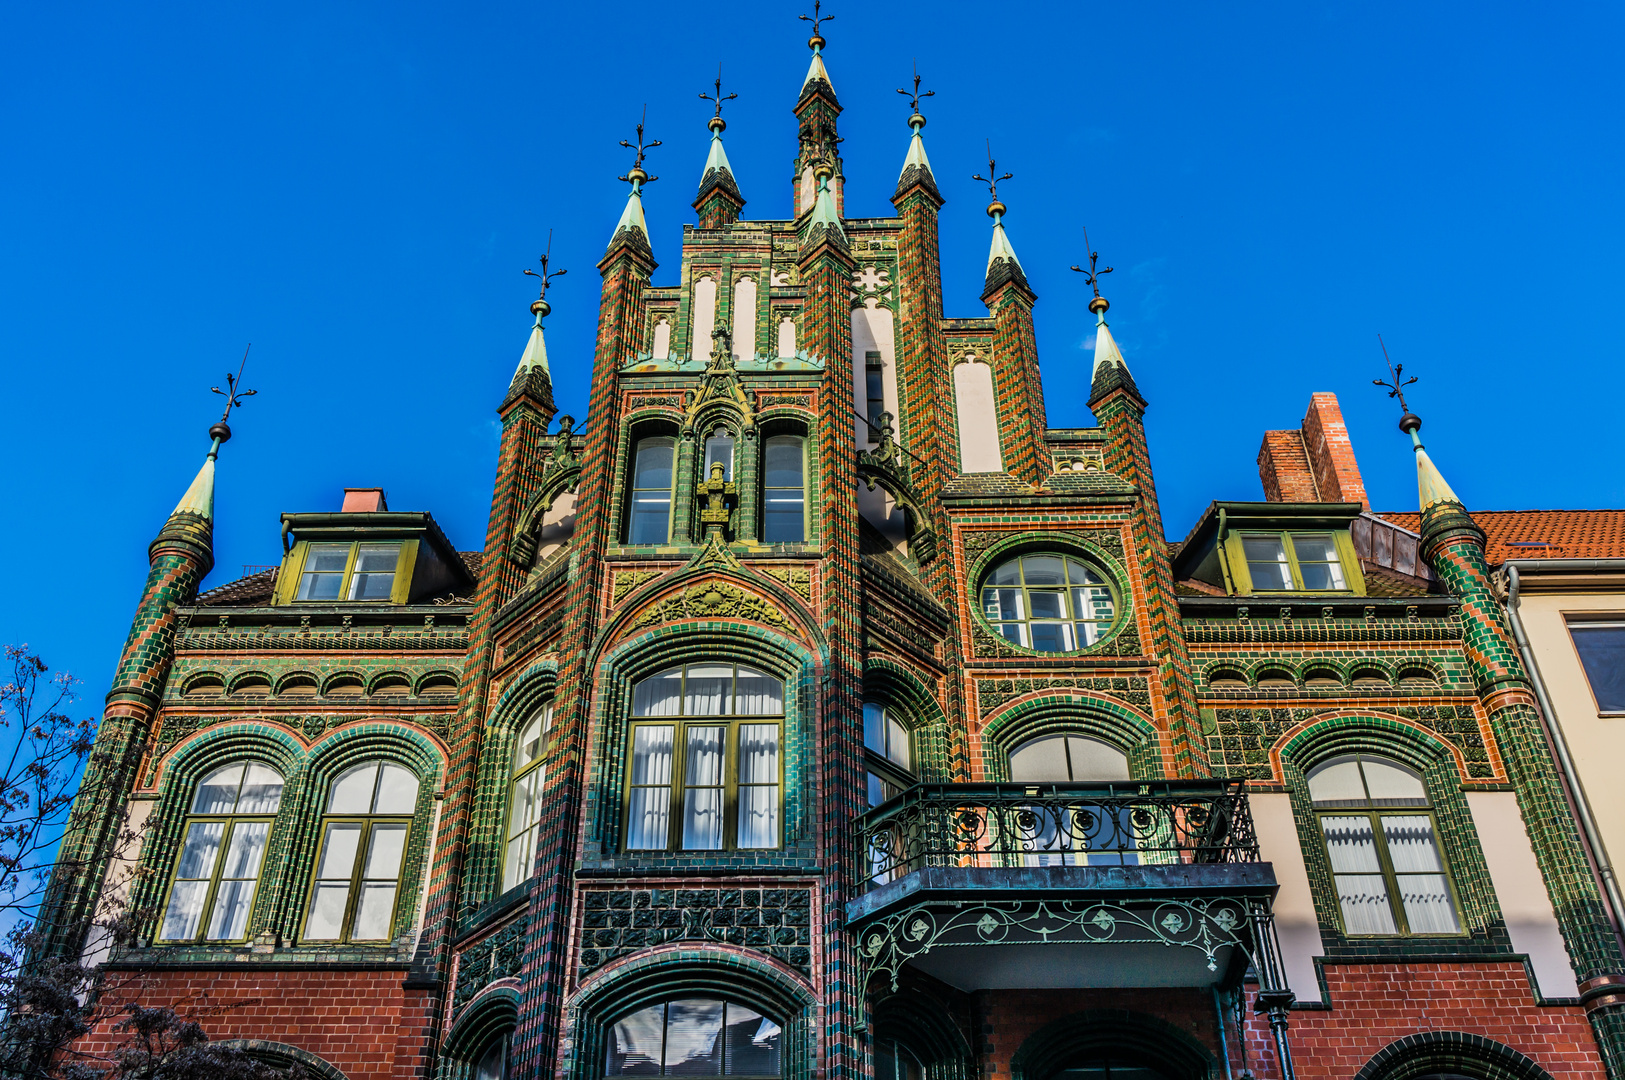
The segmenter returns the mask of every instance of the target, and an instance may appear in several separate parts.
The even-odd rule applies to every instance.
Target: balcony
[[[1254,961],[1258,943],[1270,949],[1269,908],[1277,888],[1271,865],[1261,861],[1247,797],[1240,782],[1218,781],[1097,783],[918,784],[859,818],[854,851],[861,864],[858,894],[846,907],[848,927],[857,936],[864,980],[886,972],[894,985],[906,965],[965,990],[1028,987],[1134,987],[1232,984]]]

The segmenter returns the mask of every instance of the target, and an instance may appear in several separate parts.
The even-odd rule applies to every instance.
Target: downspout
[[[1227,594],[1234,596],[1236,592],[1230,567],[1226,543],[1228,534],[1226,508],[1220,507],[1217,531],[1217,545]]]
[[[1211,987],[1218,1026],[1219,1041],[1224,1070],[1225,1080],[1234,1080],[1233,1075],[1227,1036],[1227,1022],[1224,1005],[1217,985],[1213,983]]]
[[[1504,564],[1508,577],[1507,606],[1510,624],[1524,665],[1530,676],[1541,714],[1542,726],[1553,749],[1604,891],[1616,937],[1625,929],[1625,902],[1580,780],[1577,774],[1567,742],[1559,725],[1519,614],[1520,579],[1517,562],[1510,560]]]

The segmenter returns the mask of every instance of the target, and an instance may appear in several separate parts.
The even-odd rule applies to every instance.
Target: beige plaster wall
[[[1280,888],[1273,907],[1285,974],[1297,1000],[1316,1002],[1322,1000],[1313,960],[1324,953],[1301,845],[1288,794],[1253,793],[1249,798],[1262,859],[1271,862]]]

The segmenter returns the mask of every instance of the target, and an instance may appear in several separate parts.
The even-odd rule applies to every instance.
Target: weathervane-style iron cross
[[[546,305],[545,294],[553,278],[567,274],[567,269],[550,270],[549,264],[553,231],[550,228],[548,243],[546,251],[540,258],[542,269],[541,274],[527,267],[524,271],[525,275],[541,278],[541,287],[536,303]]]
[[[918,117],[923,125],[923,119],[920,115],[919,103],[921,98],[927,98],[935,94],[935,90],[930,90],[920,93],[920,86],[922,79],[918,72],[916,59],[914,63],[913,88],[912,92],[903,88],[896,89],[898,93],[911,98],[911,107],[914,117]]]
[[[996,169],[996,163],[991,153],[990,139],[986,142],[988,154],[989,170],[989,176],[985,177],[979,174],[973,174],[973,179],[987,184],[992,200],[998,203],[997,184],[1006,180],[1013,178],[1013,173],[1007,172],[1000,176],[994,176]]]
[[[244,399],[255,395],[258,391],[251,389],[241,389],[242,373],[245,367],[248,353],[251,348],[251,342],[246,348],[238,372],[235,376],[228,371],[226,375],[227,389],[222,391],[219,387],[211,387],[211,392],[227,397],[227,403],[219,424],[225,425],[232,409],[242,404]]]
[[[815,0],[813,17],[804,14],[798,15],[799,21],[809,21],[814,23],[814,33],[813,38],[815,51],[825,44],[821,31],[821,22],[832,21],[834,16],[821,16],[820,12],[821,6],[821,0]]]
[[[622,182],[648,183],[656,181],[658,177],[647,173],[643,168],[643,161],[648,151],[663,144],[659,139],[644,143],[644,132],[648,105],[644,105],[642,117],[636,127],[636,145],[627,140],[620,140],[619,145],[624,148],[631,148],[635,150],[635,158],[634,165],[629,173],[618,178]]]
[[[1408,417],[1411,413],[1403,395],[1403,389],[1419,381],[1415,376],[1402,381],[1403,364],[1395,365],[1387,353],[1385,344],[1378,333],[1379,343],[1390,371],[1392,382],[1379,379],[1373,380],[1373,385],[1386,388],[1390,398],[1397,398],[1402,410]]]
[[[1089,267],[1087,271],[1077,264],[1073,264],[1070,269],[1084,274],[1087,282],[1092,287],[1095,298],[1100,298],[1101,294],[1098,283],[1098,276],[1113,272],[1113,267],[1107,267],[1097,272],[1096,267],[1098,252],[1092,249],[1085,226],[1084,231]]]
[[[699,97],[715,104],[715,111],[714,118],[720,118],[723,103],[737,98],[738,94],[734,92],[725,96],[721,94],[722,79],[721,78],[722,66],[719,61],[717,78],[714,84],[715,88],[715,96],[700,92]]]

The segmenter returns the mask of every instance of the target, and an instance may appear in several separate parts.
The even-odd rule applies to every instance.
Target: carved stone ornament
[[[812,599],[811,572],[805,568],[789,567],[768,567],[761,570],[764,575],[779,581],[809,603]]]
[[[617,572],[614,576],[612,590],[612,603],[617,605],[629,595],[648,582],[659,576],[658,572],[629,570]]]
[[[771,602],[760,596],[723,581],[711,580],[698,583],[683,591],[672,595],[642,612],[630,626],[634,630],[660,624],[690,619],[733,619],[756,622],[778,627],[788,626],[788,620]]]

